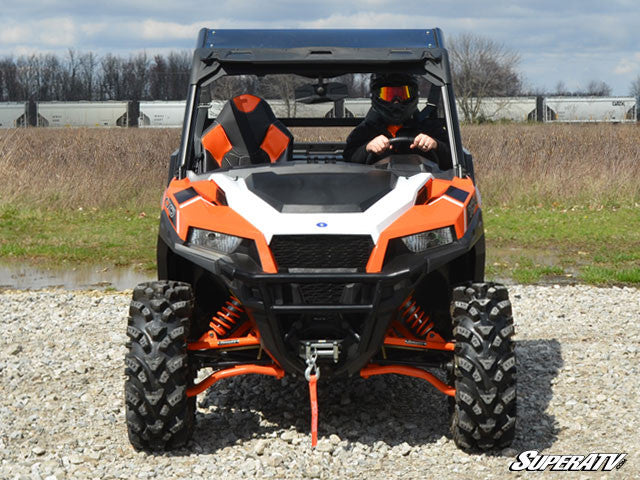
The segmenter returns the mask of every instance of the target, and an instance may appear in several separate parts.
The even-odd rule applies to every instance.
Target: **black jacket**
[[[438,120],[430,119],[420,119],[418,111],[392,136],[381,116],[372,108],[367,114],[365,118],[348,136],[343,154],[344,160],[359,163],[366,163],[369,157],[369,163],[373,163],[383,157],[372,154],[370,158],[365,146],[373,139],[382,134],[389,138],[398,137],[414,137],[420,133],[426,134],[435,139],[438,145],[436,152],[438,157],[441,169],[448,169],[452,167],[451,154],[446,130]],[[384,156],[389,155],[385,152]]]

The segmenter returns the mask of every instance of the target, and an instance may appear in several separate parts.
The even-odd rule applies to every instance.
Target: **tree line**
[[[191,54],[187,52],[172,52],[166,55],[156,55],[149,57],[146,53],[124,56],[109,54],[99,57],[92,52],[80,53],[74,50],[69,50],[65,55],[45,54],[23,55],[15,58],[10,56],[0,59],[0,101],[66,101],[89,100],[179,100],[185,99],[191,64]]]
[[[82,53],[69,49],[65,55],[43,54],[23,55],[15,58],[10,56],[0,59],[0,101],[153,100],[183,100],[186,96],[191,64],[191,52],[178,51],[150,56],[144,53],[121,56],[109,54],[100,57],[93,53]],[[452,38],[448,45],[451,61],[455,92],[466,120],[474,121],[478,116],[482,99],[488,97],[539,95],[550,96],[556,95],[611,96],[611,87],[603,81],[593,80],[584,88],[571,91],[560,81],[553,92],[529,88],[519,70],[520,55],[504,45],[482,35],[462,34]],[[277,98],[293,103],[295,88],[306,81],[292,75],[272,75],[268,79],[248,76],[222,78],[211,92],[212,98],[227,99],[236,94],[250,92],[261,95],[269,99]],[[354,74],[341,76],[338,80],[346,84],[351,97],[365,97],[369,95],[368,76]],[[640,75],[631,85],[630,94],[640,96]],[[429,86],[423,83],[420,87],[420,95],[427,95]]]

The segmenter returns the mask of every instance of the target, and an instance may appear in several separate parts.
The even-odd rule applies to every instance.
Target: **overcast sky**
[[[311,2],[287,0],[215,0],[211,1],[119,0],[102,1],[60,0],[0,0],[0,56],[50,52],[63,54],[70,48],[83,52],[128,54],[145,50],[148,54],[193,48],[200,27],[223,28],[442,28],[446,36],[467,32],[481,34],[503,43],[521,55],[520,69],[529,88],[554,90],[560,80],[571,90],[583,88],[591,80],[605,81],[611,86],[615,95],[628,95],[632,80],[640,74],[640,2],[636,0],[544,0],[483,2],[475,0],[444,1],[318,0]]]

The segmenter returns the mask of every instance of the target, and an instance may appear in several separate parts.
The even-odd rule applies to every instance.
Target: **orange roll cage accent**
[[[234,367],[217,371],[199,383],[187,389],[186,393],[187,397],[193,397],[204,391],[219,380],[235,376],[249,374],[259,374],[273,376],[279,379],[283,378],[285,374],[283,369],[274,365],[267,366],[259,365],[239,365]]]
[[[373,375],[390,374],[397,374],[419,378],[426,380],[441,392],[449,396],[455,396],[456,389],[446,384],[430,373],[424,370],[414,367],[395,365],[382,366],[374,364],[370,364],[362,369],[359,374],[366,379]]]

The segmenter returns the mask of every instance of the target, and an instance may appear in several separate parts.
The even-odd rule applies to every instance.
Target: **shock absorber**
[[[245,313],[240,301],[235,296],[231,296],[220,309],[212,318],[210,325],[211,328],[219,338],[224,338],[232,333],[246,320]]]
[[[425,338],[428,333],[433,329],[434,325],[429,316],[418,304],[411,294],[407,299],[399,308],[399,317],[413,334],[420,338]]]

